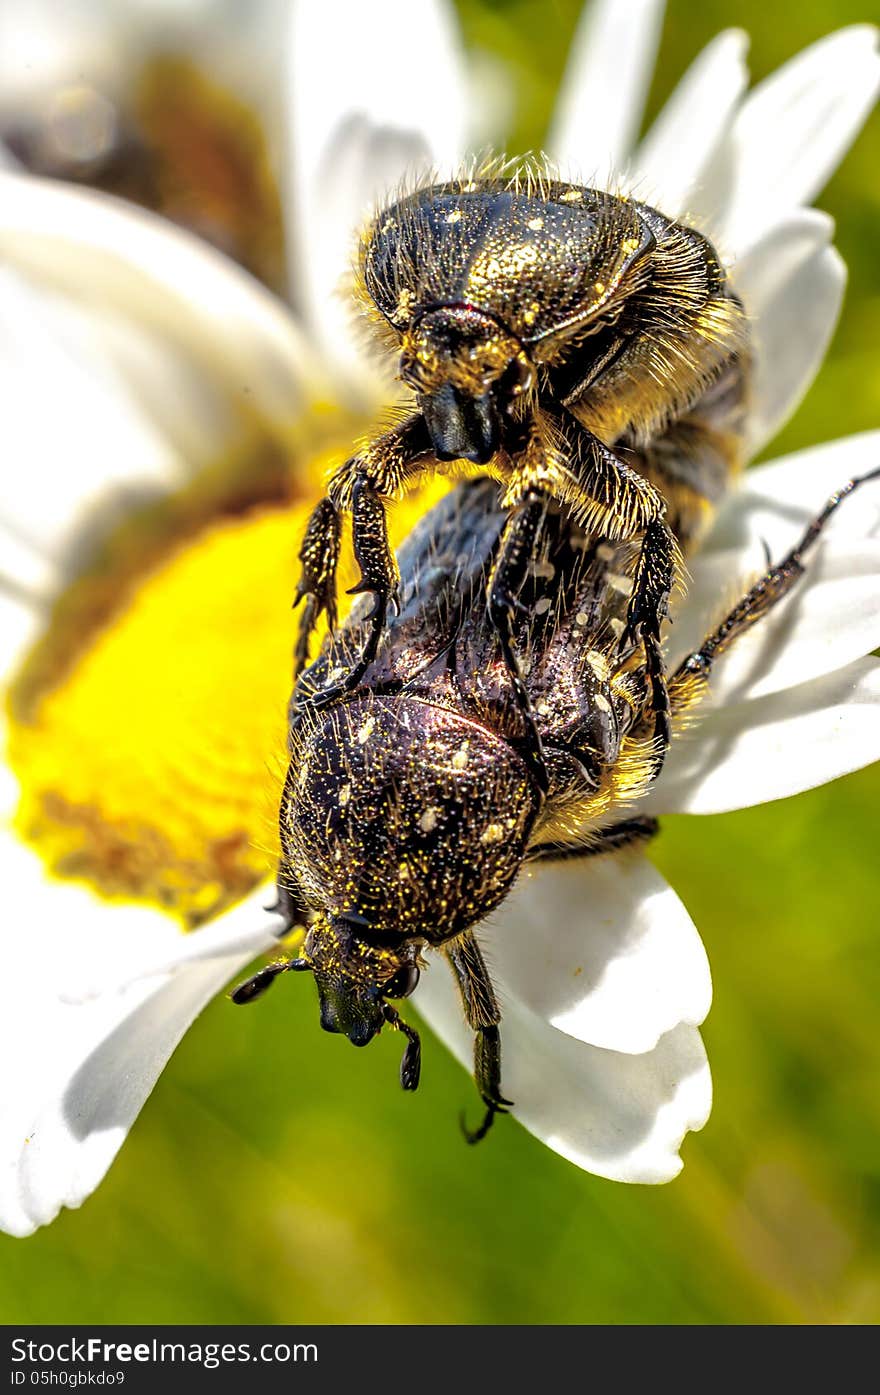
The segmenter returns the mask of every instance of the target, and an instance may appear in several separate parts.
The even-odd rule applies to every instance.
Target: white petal
[[[716,664],[711,688],[718,703],[769,695],[833,672],[871,651],[880,643],[880,480],[870,480],[840,506],[806,557],[806,572],[789,596],[742,637]],[[796,543],[830,496],[849,480],[880,464],[880,431],[810,449],[769,465],[751,469],[725,505],[701,553],[689,562],[691,578],[684,604],[676,611],[667,642],[668,663],[672,669],[709,634],[767,567],[767,554],[777,564]]]
[[[57,97],[75,86],[88,85],[99,97],[126,111],[143,68],[157,53],[187,59],[223,89],[233,93],[260,117],[274,163],[278,160],[281,131],[281,33],[288,0],[253,0],[230,4],[225,0],[114,0],[101,4],[52,0],[11,0],[0,8],[0,124],[14,130],[28,120],[43,130],[53,119]]]
[[[729,151],[721,160],[725,184],[705,191],[703,204],[698,201],[695,211],[707,215],[727,250],[740,253],[786,212],[810,203],[842,159],[874,104],[880,84],[880,55],[877,50],[877,31],[870,25],[855,25],[824,38],[800,54],[755,88],[740,110],[731,129]]]
[[[129,35],[116,46],[117,71],[122,51],[129,64],[140,62],[145,49],[186,56],[215,83],[238,97],[260,120],[273,170],[280,171],[283,157],[284,83],[284,34],[290,0],[252,0],[231,4],[224,0],[154,0],[128,0],[124,9],[136,12],[137,28],[131,23]]]
[[[652,1050],[664,1034],[683,1022],[697,1026],[706,1016],[711,1002],[711,978],[706,954],[694,924],[678,897],[643,855],[636,852],[544,865],[530,871],[478,935],[496,982],[507,997],[512,997],[559,1030],[593,1046],[635,1055]]]
[[[433,167],[449,172],[463,155],[467,89],[452,8],[442,0],[374,0],[368,5],[352,5],[346,0],[303,0],[294,7],[290,38],[289,111],[291,142],[288,164],[287,230],[291,240],[291,290],[328,357],[345,373],[361,377],[361,353],[351,327],[351,313],[339,290],[351,264],[357,232],[369,213],[403,178]]]
[[[241,925],[238,939],[212,926],[186,937],[159,913],[102,903],[78,886],[48,883],[34,858],[7,836],[0,845],[5,886],[13,875],[13,916],[4,934],[0,1039],[3,1059],[16,1065],[6,1073],[0,1113],[0,1228],[21,1236],[52,1220],[63,1206],[77,1207],[101,1181],[178,1041],[201,1009],[253,955],[273,942],[272,926],[254,912],[257,929],[246,942]],[[159,944],[180,950],[177,971],[141,979],[140,972]],[[84,975],[105,976],[107,960],[115,965],[118,977],[93,996],[81,997]],[[197,960],[188,941],[202,942]]]
[[[860,545],[849,542],[834,548],[821,544],[809,555],[806,573],[789,595],[738,640],[732,648],[716,662],[712,676],[713,701],[721,703],[765,696],[822,676],[845,666],[880,646],[880,541],[867,541]],[[742,552],[731,550],[698,558],[690,567],[692,578],[686,616],[675,619],[670,646],[672,668],[699,644],[720,617],[717,598],[733,591],[732,578],[740,578],[735,586],[736,596],[745,594],[756,577],[766,569],[757,540],[747,562]]]
[[[812,210],[799,210],[781,220],[738,261],[733,274],[733,284],[744,303],[752,325],[755,361],[749,408],[749,449],[753,455],[772,437],[799,404],[819,368],[836,325],[846,281],[845,264],[830,244],[834,225],[827,216]]]
[[[111,484],[142,495],[169,488],[181,475],[178,457],[149,416],[140,408],[85,323],[57,299],[37,292],[8,271],[0,271],[0,441],[14,487],[8,488],[0,509],[4,526],[0,539],[0,572],[20,582],[33,582],[30,552],[44,559],[41,580],[44,587],[55,582],[50,558],[57,560],[81,523],[84,511],[99,502],[108,503]]]
[[[0,570],[0,677],[15,671],[45,627],[47,616],[47,607],[38,599],[30,596]],[[2,541],[2,529],[0,529],[0,558],[3,554]]]
[[[17,171],[21,171],[22,167],[21,164],[6,144],[0,139],[0,170]]]
[[[95,4],[71,6],[66,0],[28,0],[23,4],[6,3],[0,7],[0,114],[6,121],[33,112],[41,115],[46,95],[59,85],[81,75],[91,80],[109,78],[118,66],[118,37],[110,23],[111,15]]]
[[[748,546],[756,540],[766,543],[774,560],[783,556],[832,494],[851,479],[880,467],[880,431],[871,431],[825,443],[747,470],[739,491],[725,504],[703,549],[704,553]],[[877,511],[878,485],[873,481],[866,483],[853,498],[844,502],[826,527],[823,546],[836,550],[843,544],[880,536]]]
[[[663,0],[630,0],[626,5],[617,0],[595,0],[584,9],[571,49],[547,145],[550,154],[566,175],[604,186],[621,172],[635,141],[652,74],[664,9]]]
[[[169,346],[191,360],[209,379],[222,384],[240,409],[259,412],[283,427],[293,421],[311,374],[309,355],[286,307],[249,274],[198,239],[150,213],[100,193],[48,180],[0,172],[0,256],[40,286],[65,293],[85,308],[124,317],[163,337]]]
[[[75,968],[67,975],[64,993],[66,1001],[83,1002],[112,990],[160,975],[175,975],[191,965],[213,960],[234,958],[244,963],[276,945],[281,921],[271,916],[268,909],[276,899],[274,884],[267,882],[232,908],[192,933],[181,934],[175,925],[173,935],[153,933],[139,945],[121,943],[118,933],[116,946],[109,946],[99,961],[93,959]]]
[[[822,678],[751,701],[731,702],[709,709],[704,720],[674,741],[663,772],[647,797],[639,803],[639,811],[654,813],[720,813],[781,799],[828,782],[880,759],[880,663],[872,659],[861,659]]]
[[[748,83],[746,61],[748,38],[742,30],[731,29],[720,34],[708,44],[691,66],[654,122],[638,150],[633,166],[635,185],[640,197],[672,216],[684,216],[690,212],[694,197],[714,159],[727,131],[740,98]]]
[[[588,1046],[556,1030],[513,998],[502,1001],[502,1088],[515,1103],[514,1116],[545,1144],[583,1169],[617,1181],[654,1184],[672,1180],[681,1169],[679,1149],[687,1131],[701,1129],[711,1109],[711,1078],[699,1031],[684,1024],[665,1036],[653,1051],[642,1055],[622,1054]],[[437,961],[424,976],[415,1000],[419,1011],[467,1069],[472,1070],[473,1038],[463,1019],[460,1002],[445,965]],[[480,1106],[475,1099],[474,1119]]]

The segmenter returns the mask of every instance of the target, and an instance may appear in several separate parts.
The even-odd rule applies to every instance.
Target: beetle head
[[[365,919],[355,913],[331,917],[319,916],[310,927],[301,960],[314,974],[319,996],[321,1026],[325,1031],[345,1034],[353,1045],[363,1046],[369,1043],[386,1022],[395,1020],[396,1014],[388,1012],[389,999],[409,997],[419,980],[415,946],[408,945],[399,950],[373,945],[363,938],[363,932],[369,928]]]
[[[496,319],[468,305],[441,305],[422,313],[404,334],[401,353],[401,377],[416,391],[436,456],[440,460],[464,459],[479,464],[486,464],[500,447],[503,419],[513,411],[517,398],[533,385],[533,368],[519,340]]]

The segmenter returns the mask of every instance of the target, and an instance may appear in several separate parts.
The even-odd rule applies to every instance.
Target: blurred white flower
[[[276,42],[288,8],[288,0],[11,0],[0,9],[0,165],[73,181],[131,199],[197,232],[278,290],[284,289],[284,246],[279,183],[284,162],[284,45]]]
[[[76,122],[64,122],[65,114],[77,110],[70,93],[91,94],[94,111],[108,111],[111,140],[127,117],[132,88],[147,64],[157,57],[174,56],[190,61],[257,113],[272,141],[273,155],[280,159],[284,144],[282,121],[285,50],[279,39],[290,0],[11,0],[0,9],[0,140],[15,159],[17,141],[24,140],[29,155],[37,153],[28,141],[31,137],[50,146],[60,136],[54,157],[75,169],[77,158],[87,159],[87,140],[80,149],[63,138],[76,130]],[[44,148],[45,159],[53,158],[51,148]],[[87,112],[90,104],[84,100],[81,110]],[[84,138],[89,128],[87,121],[82,128]]]
[[[295,313],[222,256],[152,216],[96,193],[12,172],[0,174],[0,298],[4,447],[15,473],[0,519],[0,611],[7,673],[39,636],[88,508],[174,488],[256,430],[286,442],[305,403],[325,396],[375,398],[383,391],[358,349],[334,292],[365,206],[412,167],[453,165],[467,146],[468,91],[451,16],[443,1],[375,0],[368,8],[331,0],[301,0],[290,31],[272,40],[283,56],[289,121],[281,173]],[[880,77],[874,30],[860,25],[822,40],[747,95],[743,35],[722,33],[695,62],[644,141],[633,149],[663,8],[656,0],[596,0],[577,34],[548,148],[572,177],[632,183],[667,212],[695,217],[721,248],[754,324],[757,360],[751,446],[757,452],[797,404],[823,358],[845,284],[828,217],[805,208],[845,151],[874,100]],[[640,853],[618,857],[558,865],[526,878],[482,932],[503,1004],[504,1081],[524,1125],[577,1165],[622,1181],[662,1182],[677,1174],[682,1136],[706,1122],[712,1092],[698,1025],[709,1008],[710,978],[702,943],[680,900]],[[81,886],[50,879],[38,857],[8,828],[0,847],[10,913],[2,947],[0,1050],[13,1063],[0,1094],[0,1227],[22,1236],[87,1197],[104,1175],[178,1039],[208,1000],[256,954],[272,946],[278,922],[262,911],[266,886],[188,936],[160,911],[108,902]],[[699,728],[673,745],[665,772],[646,802],[650,812],[712,813],[780,798],[839,776],[880,757],[878,664],[866,656],[880,641],[875,487],[837,515],[802,586],[718,665],[712,706]],[[834,488],[880,461],[880,433],[824,446],[755,470],[721,511],[674,629],[676,654],[697,643],[735,583],[762,568],[765,541],[778,556]],[[441,1036],[469,1065],[471,1044],[446,967],[423,976],[416,1004]],[[430,89],[420,75],[430,54]]]

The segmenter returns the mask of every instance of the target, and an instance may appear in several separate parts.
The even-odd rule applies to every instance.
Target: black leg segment
[[[299,554],[302,571],[294,601],[294,607],[304,598],[306,602],[301,619],[294,660],[294,679],[298,677],[307,662],[309,643],[314,627],[322,611],[326,611],[328,627],[332,634],[336,626],[336,575],[340,545],[340,521],[338,512],[329,498],[323,498],[311,514]]]
[[[650,691],[650,710],[654,717],[654,735],[664,755],[670,741],[670,704],[661,646],[661,625],[667,614],[669,598],[674,578],[675,542],[667,525],[662,520],[654,520],[646,527],[627,615],[627,623],[620,642],[621,649],[631,642],[641,642],[645,651],[646,675]]]
[[[783,599],[804,573],[806,555],[817,540],[830,519],[844,500],[865,483],[880,478],[880,467],[862,476],[853,478],[832,494],[822,509],[808,525],[800,539],[777,565],[769,567],[767,571],[732,609],[717,628],[705,639],[702,645],[682,662],[673,677],[673,688],[682,685],[686,690],[689,680],[708,679],[713,662],[742,634]]]
[[[462,1128],[468,1143],[476,1143],[485,1137],[497,1114],[507,1112],[513,1102],[503,1097],[501,1089],[501,1045],[498,1025],[501,1014],[484,960],[473,935],[468,931],[445,951],[459,987],[466,1019],[475,1032],[474,1055],[476,1085],[487,1109],[484,1118],[477,1130],[469,1131],[462,1120]]]
[[[536,542],[548,504],[548,496],[536,490],[526,495],[508,519],[503,532],[499,551],[489,580],[487,602],[490,619],[498,636],[505,664],[511,680],[517,702],[528,730],[528,762],[541,793],[546,793],[549,783],[542,740],[536,725],[534,713],[513,647],[513,616],[521,607],[518,597],[535,555]]]

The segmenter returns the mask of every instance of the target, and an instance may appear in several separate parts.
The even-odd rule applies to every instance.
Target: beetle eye
[[[419,981],[420,975],[419,969],[413,964],[404,966],[395,973],[382,990],[384,997],[397,999],[409,997],[415,989]]]

